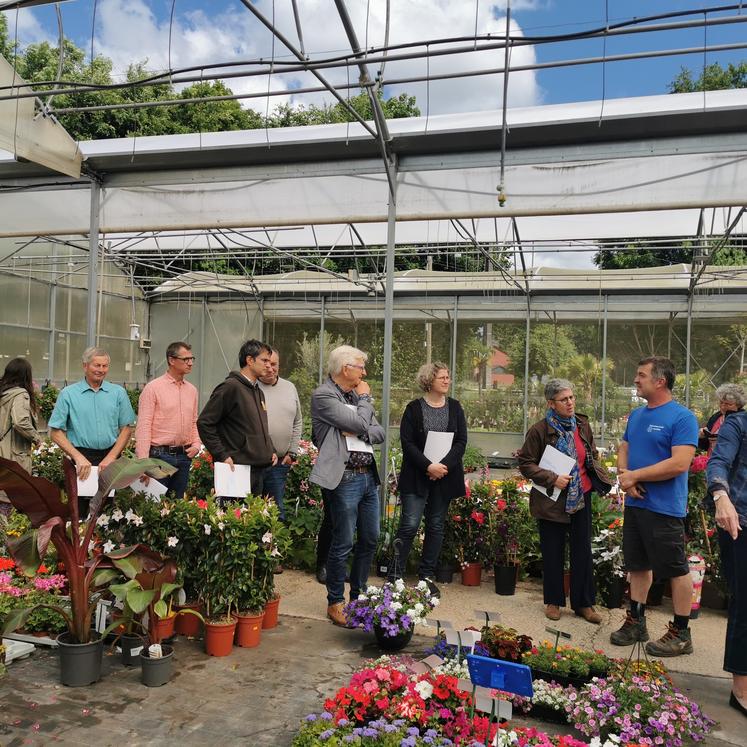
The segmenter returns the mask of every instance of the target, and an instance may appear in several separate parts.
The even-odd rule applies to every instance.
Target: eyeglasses
[[[557,403],[568,404],[574,401],[575,401],[575,395],[570,395],[570,396],[560,399],[553,399],[553,401]]]
[[[175,356],[171,356],[171,358],[184,361],[186,363],[194,363],[196,359],[195,356],[183,357]]]
[[[355,364],[344,364],[348,367],[356,368],[362,371],[365,371],[366,369],[365,365]]]
[[[434,377],[434,380],[443,381],[450,381],[451,379],[451,377],[447,375],[446,376],[442,376]]]

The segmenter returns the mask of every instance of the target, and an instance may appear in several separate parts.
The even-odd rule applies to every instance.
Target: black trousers
[[[739,531],[737,540],[733,540],[725,531],[719,528],[718,537],[721,550],[721,560],[723,572],[728,584],[729,594],[728,620],[727,625],[723,669],[728,672],[739,675],[747,675],[747,530]]]
[[[566,603],[563,580],[566,540],[568,536],[570,547],[570,568],[571,576],[570,599],[571,608],[575,610],[595,604],[595,588],[591,547],[591,492],[585,494],[585,507],[570,516],[570,524],[538,519],[540,542],[543,563],[543,581],[544,603],[563,607]]]
[[[94,466],[98,467],[102,461],[111,450],[111,447],[104,449],[96,449],[84,447],[76,447],[79,452]],[[78,503],[79,516],[83,519],[88,515],[91,497],[78,496]]]

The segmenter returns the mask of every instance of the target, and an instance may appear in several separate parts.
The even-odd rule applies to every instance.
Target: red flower
[[[0,571],[4,571],[14,569],[15,565],[14,561],[10,558],[0,557]]]
[[[206,500],[200,499],[196,501],[198,507],[202,509],[206,509],[208,505]]]
[[[503,499],[502,498],[497,500],[496,505],[497,509],[501,511],[505,510],[507,507],[507,502]]]
[[[241,510],[238,508],[234,509],[235,518],[240,519],[241,517]]]
[[[41,564],[37,570],[37,574],[44,574],[49,572],[48,568],[43,564]]]
[[[469,517],[479,524],[482,525],[484,522],[485,517],[483,512],[480,512],[474,509]]]
[[[705,470],[709,459],[708,455],[703,454],[698,456],[694,458],[690,467],[690,473],[697,473],[701,472]]]

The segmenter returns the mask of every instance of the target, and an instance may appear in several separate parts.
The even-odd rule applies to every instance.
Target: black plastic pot
[[[618,609],[622,607],[625,594],[626,585],[626,581],[624,577],[613,577],[608,585],[600,595],[603,605],[609,609]]]
[[[63,685],[74,687],[83,687],[94,683],[100,680],[102,669],[103,641],[98,633],[92,632],[93,641],[83,644],[72,642],[70,632],[63,632],[57,638],[60,666],[60,680]]]
[[[121,660],[124,666],[130,667],[137,666],[139,659],[139,653],[143,650],[144,642],[141,636],[133,634],[122,634],[119,639],[119,645],[121,649]]]
[[[140,652],[140,659],[142,671],[141,678],[142,683],[149,687],[159,687],[168,683],[171,679],[173,675],[173,649],[170,645],[161,644],[163,656],[159,658],[150,658],[147,648]]]
[[[378,644],[381,649],[387,651],[397,651],[403,649],[411,641],[413,634],[413,628],[394,636],[387,636],[384,630],[377,625],[374,625],[374,633]]]
[[[495,593],[501,595],[515,595],[518,570],[518,566],[514,565],[504,566],[494,565],[494,577]]]
[[[452,565],[439,565],[436,569],[435,580],[440,583],[453,583],[453,576],[455,572],[455,567]]]

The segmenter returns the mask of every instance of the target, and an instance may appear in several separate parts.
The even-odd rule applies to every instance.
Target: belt
[[[185,454],[188,447],[184,446],[177,446],[155,445],[150,446],[150,452],[161,453],[166,453],[170,455],[176,455]]]
[[[371,465],[361,466],[354,466],[356,467],[346,465],[344,472],[350,472],[364,474],[369,472],[371,468]]]

